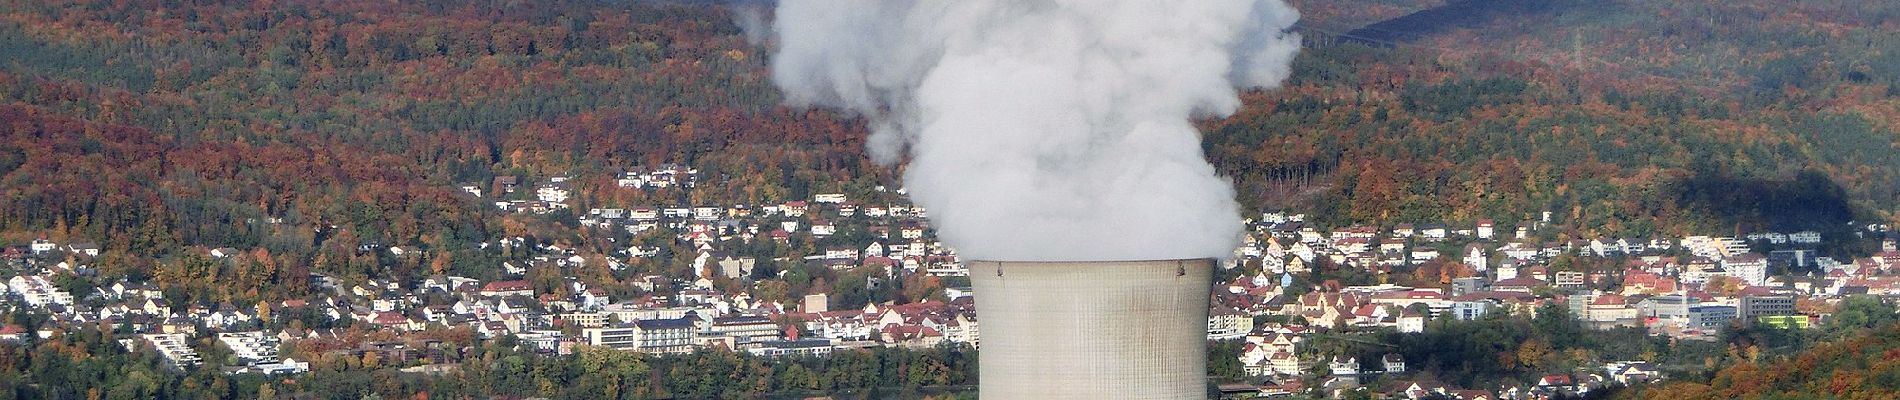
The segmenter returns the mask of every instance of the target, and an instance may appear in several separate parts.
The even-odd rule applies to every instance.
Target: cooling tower
[[[974,261],[969,264],[980,324],[979,393],[983,399],[1205,399],[1205,344],[1209,290],[1214,259],[1189,259],[1185,260],[1093,262],[1014,262]]]

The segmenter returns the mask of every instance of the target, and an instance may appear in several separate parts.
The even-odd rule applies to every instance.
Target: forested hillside
[[[886,171],[863,168],[859,123],[827,114],[782,108],[766,80],[760,48],[746,43],[721,9],[704,6],[606,2],[471,4],[459,2],[76,2],[0,1],[0,53],[14,55],[0,61],[0,110],[6,127],[0,139],[0,229],[12,243],[48,234],[56,241],[99,241],[111,276],[242,277],[233,285],[205,288],[220,298],[259,292],[298,297],[305,270],[343,277],[410,277],[447,270],[479,276],[494,268],[496,253],[476,251],[475,244],[507,235],[574,242],[547,219],[503,215],[457,190],[461,184],[486,185],[494,175],[573,176],[580,208],[777,201],[808,197],[812,189],[868,191]],[[720,184],[658,191],[614,190],[612,179],[621,168],[686,162],[721,180]],[[260,248],[249,267],[170,261],[186,246]],[[364,243],[425,246],[431,255],[386,268],[357,250]]]
[[[1304,22],[1314,26],[1289,88],[1250,96],[1247,108],[1232,118],[1207,123],[1210,153],[1222,169],[1242,178],[1242,200],[1256,206],[1318,209],[1331,222],[1468,220],[1485,217],[1522,221],[1531,212],[1547,210],[1574,229],[1609,235],[1803,228],[1819,229],[1853,220],[1891,220],[1900,194],[1900,136],[1895,133],[1900,78],[1888,67],[1900,51],[1900,30],[1893,29],[1899,6],[1858,2],[1704,1],[1670,2],[1499,1],[1454,1],[1441,10],[1415,4],[1416,14],[1399,15],[1342,39],[1340,9],[1387,10],[1386,1],[1352,1],[1322,6]],[[1730,193],[1708,193],[1713,182]]]
[[[217,271],[217,276],[240,276],[235,293],[273,288],[305,270],[347,277],[413,277],[444,269],[480,275],[499,255],[475,250],[481,240],[527,234],[594,247],[565,231],[560,219],[501,214],[456,190],[504,175],[573,177],[577,208],[780,201],[824,190],[874,197],[871,186],[896,183],[897,171],[870,166],[861,152],[862,122],[849,116],[782,107],[767,77],[766,44],[749,42],[724,8],[700,4],[605,1],[505,2],[337,2],[306,0],[213,2],[0,0],[0,53],[20,55],[0,60],[0,192],[0,234],[15,243],[43,235],[100,242],[117,274],[189,275],[175,255],[186,246],[257,248],[255,268]],[[1429,28],[1430,19],[1405,16],[1440,3],[1378,1],[1302,4],[1314,26],[1420,30],[1382,47],[1331,41],[1315,30],[1285,89],[1250,93],[1237,116],[1204,122],[1210,158],[1238,181],[1242,203],[1254,210],[1294,208],[1329,224],[1423,222],[1519,221],[1547,210],[1576,233],[1619,235],[1799,228],[1845,230],[1844,222],[1890,220],[1900,202],[1896,88],[1894,6],[1845,1],[1711,1],[1550,3],[1500,17]],[[652,192],[616,189],[611,181],[621,168],[683,162],[705,171],[710,184]],[[383,268],[355,251],[362,243],[423,246],[429,255]],[[1514,6],[1502,1],[1452,4],[1459,7]]]

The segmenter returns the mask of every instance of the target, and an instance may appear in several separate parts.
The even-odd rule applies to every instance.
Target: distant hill
[[[1477,0],[1401,8],[1411,12],[1389,13],[1390,1],[1342,1],[1307,16],[1309,41],[1287,89],[1251,94],[1239,115],[1208,123],[1208,150],[1222,170],[1241,178],[1242,201],[1256,207],[1318,210],[1328,224],[1473,220],[1480,218],[1520,221],[1547,210],[1562,224],[1585,234],[1636,235],[1800,229],[1846,230],[1845,222],[1891,221],[1900,209],[1900,75],[1882,66],[1900,62],[1900,33],[1887,28],[1900,6],[1846,1],[1768,1],[1600,2]],[[1354,28],[1341,10],[1358,6],[1392,16]],[[1361,38],[1328,40],[1333,34]]]

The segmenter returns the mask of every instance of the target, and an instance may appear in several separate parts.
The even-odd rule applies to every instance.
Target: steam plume
[[[777,44],[772,76],[792,104],[839,107],[869,116],[873,127],[868,150],[879,163],[892,164],[910,155],[904,181],[915,201],[927,208],[940,235],[967,259],[1014,260],[1117,260],[1227,256],[1237,243],[1242,227],[1231,184],[1204,159],[1192,118],[1226,116],[1240,106],[1235,86],[1273,88],[1287,77],[1299,38],[1287,31],[1299,15],[1281,0],[782,0],[776,10]]]
[[[766,1],[740,0],[733,0],[725,3],[726,7],[732,12],[734,21],[749,44],[757,45],[763,43],[770,31],[767,21],[767,13],[770,8]]]

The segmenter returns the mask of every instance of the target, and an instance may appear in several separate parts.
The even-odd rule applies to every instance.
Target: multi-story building
[[[1763,294],[1759,295],[1744,295],[1738,299],[1738,307],[1739,317],[1752,323],[1762,316],[1768,316],[1791,315],[1795,314],[1795,301],[1792,295]]]
[[[1584,273],[1575,271],[1558,271],[1551,274],[1553,278],[1552,285],[1564,289],[1575,289],[1584,287],[1586,284],[1586,276]]]
[[[1297,376],[1305,373],[1305,371],[1309,370],[1314,362],[1309,360],[1300,358],[1296,353],[1283,351],[1274,353],[1266,359],[1267,369],[1260,374],[1263,375],[1290,375]]]
[[[692,349],[695,336],[695,326],[692,319],[678,318],[680,319],[663,319],[641,320],[631,323],[620,323],[598,328],[588,328],[582,330],[584,340],[591,345],[659,354],[680,354],[689,353]]]
[[[703,321],[699,323],[702,333],[712,336],[734,337],[738,343],[743,344],[758,341],[769,341],[778,339],[781,332],[779,325],[766,316],[737,316],[715,318],[709,321]]]
[[[1699,304],[1695,298],[1682,295],[1663,295],[1642,300],[1638,306],[1640,316],[1668,319],[1681,319],[1688,318],[1690,308]]]
[[[22,297],[29,306],[36,307],[44,307],[51,304],[70,305],[74,302],[73,296],[68,292],[60,290],[44,277],[35,275],[23,275],[13,277],[7,281],[7,290],[11,293]]]
[[[564,183],[551,183],[542,185],[537,188],[536,195],[538,200],[551,203],[565,203],[571,195],[569,187]]]
[[[1482,277],[1465,277],[1463,278],[1454,278],[1451,283],[1451,295],[1456,296],[1488,290],[1491,283]]]
[[[1453,317],[1460,320],[1475,320],[1483,317],[1489,310],[1492,305],[1489,301],[1457,301],[1452,303],[1450,312]]]
[[[795,357],[816,356],[827,356],[836,348],[829,340],[819,339],[806,339],[804,340],[793,340],[760,342],[758,346],[747,349],[748,353],[757,356],[772,357],[791,356]]]
[[[667,354],[684,354],[692,351],[695,335],[695,326],[691,319],[662,319],[637,321],[634,325],[638,332],[639,351],[650,353]]]
[[[582,330],[582,336],[585,342],[590,345],[608,347],[623,350],[637,350],[639,342],[637,329],[631,324],[622,323],[611,326],[605,326],[597,328],[586,328]]]
[[[1757,286],[1764,285],[1767,279],[1768,259],[1760,254],[1750,253],[1736,256],[1727,257],[1723,259],[1723,268],[1729,275],[1743,280],[1750,285]]]
[[[706,314],[712,312],[710,308],[698,307],[674,307],[656,308],[640,307],[627,304],[615,304],[603,307],[602,311],[614,320],[625,322],[632,321],[659,319],[677,319]]]
[[[182,369],[197,365],[201,360],[197,353],[189,345],[189,337],[184,334],[147,334],[141,336],[152,348],[160,353],[171,366]]]
[[[243,364],[266,364],[278,362],[278,341],[275,336],[267,335],[260,331],[250,331],[248,332],[240,332],[218,333],[218,340],[231,350],[233,355]]]
[[[1688,317],[1687,328],[1704,330],[1710,332],[1719,332],[1726,326],[1729,321],[1735,319],[1737,315],[1737,307],[1724,305],[1703,305],[1688,307]]]
[[[582,328],[597,328],[605,326],[607,319],[607,314],[596,312],[573,312],[573,313],[560,314],[559,318],[566,324]]]

